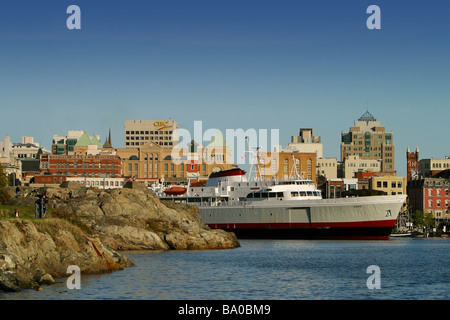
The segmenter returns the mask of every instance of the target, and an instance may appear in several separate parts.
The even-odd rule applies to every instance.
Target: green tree
[[[0,188],[3,187],[4,187],[9,185],[9,180],[7,175],[4,169],[3,165],[0,164]]]
[[[434,227],[435,225],[435,221],[433,216],[431,213],[425,214],[420,210],[416,210],[416,211],[412,213],[412,222],[414,226],[423,227]]]

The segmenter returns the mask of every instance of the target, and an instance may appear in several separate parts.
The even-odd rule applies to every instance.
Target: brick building
[[[40,161],[40,168],[39,173],[42,175],[56,175],[60,176],[65,175],[70,176],[106,178],[117,178],[122,176],[122,166],[120,157],[116,155],[42,155]]]
[[[448,221],[450,218],[450,196],[449,192],[450,188],[450,180],[445,178],[422,178],[424,179],[413,180],[408,183],[408,190],[409,204],[412,210],[421,210],[425,214],[431,213],[437,221]]]

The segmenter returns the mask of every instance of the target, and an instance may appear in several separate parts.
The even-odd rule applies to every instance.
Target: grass
[[[62,210],[50,208],[45,218],[35,218],[35,206],[22,206],[0,205],[0,220],[28,220],[34,223],[35,227],[41,232],[45,232],[53,238],[58,234],[58,230],[62,229],[71,232],[78,242],[83,242],[82,235],[83,234],[91,235],[93,232],[91,228],[82,222],[80,218],[75,215],[77,214],[63,212]],[[15,209],[18,209],[19,213],[19,217],[10,216],[14,213]]]
[[[15,209],[18,209],[19,213],[19,218],[26,219],[34,219],[35,215],[35,208],[30,206],[20,206],[4,205],[0,205],[0,219],[16,219],[13,215],[15,211]]]

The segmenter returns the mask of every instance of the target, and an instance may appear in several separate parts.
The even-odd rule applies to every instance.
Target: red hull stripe
[[[396,219],[392,220],[372,221],[350,222],[338,222],[316,223],[249,223],[244,223],[216,224],[208,224],[209,228],[230,229],[255,229],[278,228],[282,229],[295,228],[350,228],[355,227],[353,228],[391,227],[395,225]]]
[[[212,173],[209,177],[209,179],[214,178],[230,176],[234,176],[245,175],[245,171],[244,171],[240,169],[231,169],[229,170],[221,171],[214,173]]]

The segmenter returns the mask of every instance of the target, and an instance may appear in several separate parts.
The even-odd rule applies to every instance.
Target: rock
[[[235,235],[221,230],[212,230],[202,222],[199,212],[198,207],[176,204],[168,202],[163,203],[141,182],[128,181],[123,189],[103,190],[85,190],[69,195],[68,189],[53,189],[47,192],[50,207],[56,208],[60,211],[74,214],[95,231],[106,245],[115,250],[137,250],[142,249],[146,250],[193,249],[225,249],[238,247],[239,243]]]
[[[81,190],[81,188],[80,184],[74,181],[65,181],[59,185],[61,186],[59,187],[64,188],[76,190]]]
[[[78,265],[82,273],[89,274],[115,271],[133,265],[129,259],[110,250],[105,251],[99,239],[85,237],[83,232],[65,220],[57,219],[36,220],[36,226],[32,221],[20,220],[0,220],[0,254],[2,265],[0,269],[0,291],[18,291],[25,288],[39,288],[39,284],[50,284],[54,282],[54,277],[66,277],[67,266]]]
[[[4,270],[2,271],[16,269],[16,265],[15,263],[10,256],[4,254],[0,254],[0,270]]]
[[[124,184],[123,188],[134,189],[144,191],[148,191],[148,189],[146,185],[144,183],[135,181],[128,181]]]
[[[42,284],[46,285],[50,285],[54,284],[55,280],[53,278],[50,274],[46,274],[44,275],[40,278],[38,283],[42,285]]]

